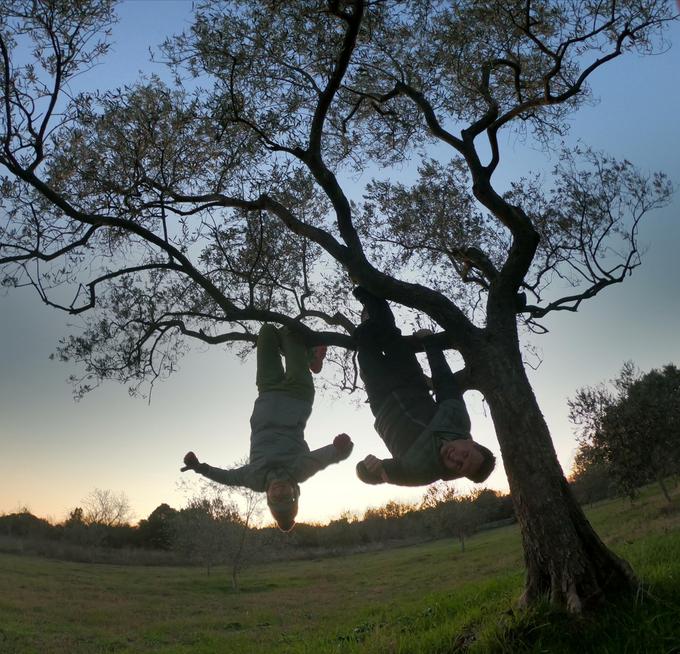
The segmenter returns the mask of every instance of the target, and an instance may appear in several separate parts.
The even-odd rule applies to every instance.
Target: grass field
[[[70,563],[11,555],[0,555],[0,654],[189,653],[199,654],[268,652],[297,654],[394,652],[426,654],[516,652],[631,654],[680,654],[680,492],[670,507],[651,486],[633,506],[626,500],[605,501],[587,511],[593,524],[609,545],[633,564],[645,591],[578,620],[545,607],[518,614],[511,609],[523,583],[519,534],[516,525],[482,533],[470,540],[463,554],[453,540],[381,552],[328,559],[260,566],[244,572],[241,592],[232,591],[227,572],[218,568],[209,577],[202,569],[129,567]]]

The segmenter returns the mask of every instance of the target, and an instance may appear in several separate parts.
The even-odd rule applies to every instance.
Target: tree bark
[[[521,605],[529,605],[543,597],[576,613],[608,596],[633,589],[638,585],[629,565],[606,547],[592,528],[570,490],[558,461],[549,431],[526,375],[516,339],[504,338],[502,347],[495,344],[483,349],[484,360],[478,363],[475,376],[489,406],[501,449],[515,511],[522,535],[527,577]],[[509,347],[506,342],[515,340]]]

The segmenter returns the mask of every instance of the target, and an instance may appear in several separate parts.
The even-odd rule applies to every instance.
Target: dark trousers
[[[386,398],[395,391],[409,397],[429,398],[429,388],[415,353],[402,338],[400,330],[395,326],[393,315],[386,300],[372,295],[368,300],[364,298],[364,304],[369,316],[355,331],[355,338],[358,343],[358,359],[361,376],[365,386],[372,412],[376,415]],[[462,399],[462,394],[442,350],[431,346],[426,346],[426,352],[432,375],[432,383],[437,402],[452,399]],[[431,404],[432,416],[436,410],[436,404],[432,399]]]

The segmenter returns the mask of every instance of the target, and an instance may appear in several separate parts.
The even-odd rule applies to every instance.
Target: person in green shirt
[[[259,492],[266,492],[269,510],[282,531],[291,531],[298,511],[299,485],[329,465],[348,458],[354,445],[346,433],[338,434],[331,444],[311,451],[304,437],[304,431],[311,412],[315,392],[311,371],[317,373],[321,371],[326,351],[325,346],[308,349],[297,336],[288,329],[264,324],[259,333],[257,343],[257,366],[256,381],[258,393],[250,420],[251,431],[249,464],[235,469],[222,469],[200,462],[193,452],[185,454],[183,471],[192,470],[218,483],[233,486],[243,486]]]
[[[361,375],[375,421],[374,426],[393,458],[381,460],[371,454],[357,465],[357,474],[363,482],[371,484],[387,483],[409,486],[426,485],[438,480],[448,480],[465,477],[477,483],[484,482],[495,468],[495,458],[491,451],[473,440],[470,433],[470,421],[462,393],[441,349],[424,342],[432,377],[430,384],[424,374],[414,352],[402,338],[387,301],[372,294],[362,287],[356,287],[353,293],[364,306],[364,320],[354,332]],[[417,336],[424,337],[431,334],[430,330],[420,330]],[[431,384],[435,398],[430,394]]]

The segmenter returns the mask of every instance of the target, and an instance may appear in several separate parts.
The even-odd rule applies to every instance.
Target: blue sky
[[[124,387],[110,383],[75,403],[65,378],[79,369],[47,359],[61,337],[78,321],[43,306],[32,292],[22,289],[0,294],[0,513],[24,508],[59,521],[95,487],[126,492],[139,519],[147,516],[161,501],[180,507],[185,498],[177,488],[181,458],[189,448],[214,465],[228,466],[248,454],[248,418],[255,396],[253,360],[242,364],[219,347],[196,346],[171,379],[155,387],[151,403],[129,397]],[[549,334],[531,339],[543,359],[538,369],[528,371],[564,469],[569,470],[575,446],[566,401],[578,388],[616,376],[624,360],[631,359],[643,370],[680,360],[680,198],[677,192],[671,205],[650,215],[640,231],[640,241],[647,246],[642,267],[628,280],[586,304],[576,314],[564,313],[548,317]],[[680,27],[675,24],[669,35],[675,47],[665,54],[646,58],[626,56],[596,74],[591,83],[600,103],[581,110],[573,120],[572,137],[619,157],[627,157],[643,170],[664,170],[680,188],[680,88],[677,82]],[[388,454],[372,427],[371,412],[354,398],[318,395],[306,437],[312,448],[328,443],[339,430],[349,432],[356,444],[351,460],[319,474],[303,485],[299,520],[324,521],[347,509],[358,511],[393,500],[412,501],[420,498],[425,490],[363,485],[354,477],[354,463],[369,453]],[[114,36],[116,46],[107,60],[80,83],[96,80],[112,86],[133,80],[140,69],[147,69],[148,49],[189,20],[191,2],[139,1],[123,3]],[[520,172],[545,165],[544,155],[532,146],[515,140],[502,143],[505,157],[499,175],[508,179]],[[467,394],[475,438],[500,455],[491,422],[477,393]],[[502,464],[489,480],[489,487],[507,490]]]

